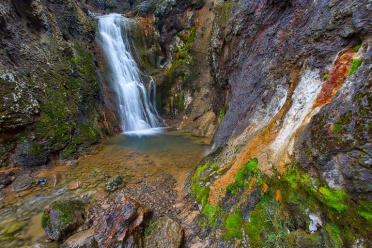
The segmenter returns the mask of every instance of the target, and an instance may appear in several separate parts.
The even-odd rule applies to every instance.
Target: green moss
[[[341,247],[343,242],[342,243],[341,232],[338,226],[334,224],[327,224],[325,227],[325,229],[332,241],[337,247]]]
[[[222,106],[220,110],[220,124],[222,122],[225,116],[225,106]]]
[[[192,190],[197,196],[196,200],[204,206],[208,203],[208,200],[210,188],[208,187],[197,187],[199,186],[192,188]]]
[[[229,240],[231,240],[235,238],[242,239],[243,237],[241,230],[241,228],[243,224],[244,221],[243,220],[242,215],[239,209],[236,209],[234,214],[230,215],[229,214],[224,222],[224,228],[226,229],[226,233],[223,236]]]
[[[323,75],[323,79],[326,80],[328,79],[329,75],[328,73],[327,73]]]
[[[49,216],[45,214],[47,213],[46,212],[45,209],[41,219],[41,226],[44,230],[47,226],[50,226],[51,224],[51,220]]]
[[[257,175],[261,176],[259,175],[261,174],[260,172],[257,168],[258,164],[258,160],[255,158],[253,159],[251,159],[248,163],[244,164],[242,168],[238,171],[236,176],[235,179],[235,183],[240,187],[244,186],[246,187],[248,183],[247,179],[246,181],[245,179],[248,174]]]
[[[184,92],[183,92],[179,94],[177,94],[174,98],[174,104],[176,108],[180,111],[183,111],[185,107],[185,99]]]
[[[197,168],[196,173],[195,171],[193,178],[192,176],[192,181],[195,181],[200,178],[201,173],[206,170],[209,166],[209,163],[206,163],[204,166],[200,167]]]
[[[183,50],[179,51],[178,54],[180,59],[185,59],[187,57],[188,53],[187,51]]]
[[[4,233],[4,235],[13,235],[18,232],[24,227],[26,223],[22,221],[18,221],[20,222],[17,222],[13,224],[8,228],[6,230]]]
[[[217,218],[219,217],[220,213],[219,206],[215,207],[211,205],[207,204],[207,206],[206,204],[202,213],[207,217],[207,224],[211,226],[215,227],[217,222]]]
[[[60,212],[61,214],[61,220],[63,227],[64,226],[70,223],[75,219],[76,219],[75,212],[75,211],[79,210],[83,210],[83,205],[84,205],[81,201],[75,200],[69,200],[67,201],[61,201],[55,202],[51,204],[51,208]],[[44,229],[48,226],[52,225],[51,220],[49,216],[45,210],[44,212],[41,221],[41,225]],[[54,228],[60,229],[62,226],[57,226]]]
[[[231,0],[224,2],[224,4],[222,6],[222,17],[225,21],[228,20],[230,11],[231,9],[231,7],[233,0]]]
[[[218,164],[216,163],[212,165],[211,168],[213,171],[217,171],[219,168]]]
[[[355,51],[353,52],[358,52],[362,45],[363,44],[358,44],[360,45],[355,46],[353,50]]]
[[[348,208],[346,204],[344,203],[348,198],[347,194],[344,192],[340,190],[327,188],[325,187],[321,187],[320,186],[319,191],[321,194],[320,201],[322,201],[327,206],[333,210],[338,211],[336,212],[340,213],[344,212]]]
[[[248,236],[251,247],[262,247],[263,240],[262,238],[262,234],[265,229],[266,218],[264,209],[263,209],[262,205],[257,205],[255,209],[254,210],[250,212],[250,222],[245,223],[243,227],[245,232]]]
[[[350,76],[356,72],[361,65],[362,64],[362,60],[361,58],[359,59],[353,59],[352,62],[348,75],[349,76]]]
[[[231,183],[227,185],[226,190],[232,194],[235,194],[237,189],[237,187],[235,183]]]
[[[291,232],[287,235],[285,240],[286,246],[291,248],[304,247],[318,247],[320,239],[319,234],[317,233],[308,234],[303,230],[297,230],[292,232]]]

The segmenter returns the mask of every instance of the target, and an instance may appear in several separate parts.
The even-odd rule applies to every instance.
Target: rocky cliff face
[[[215,18],[210,45],[209,59],[213,81],[212,86],[214,114],[227,111],[214,139],[215,152],[204,160],[191,179],[191,191],[203,208],[199,221],[215,228],[211,230],[200,226],[199,236],[190,236],[189,241],[210,245],[219,243],[218,247],[229,247],[228,242],[221,245],[221,239],[230,240],[237,245],[242,241],[256,247],[279,245],[281,247],[350,246],[356,243],[369,244],[370,227],[368,214],[371,210],[367,203],[371,198],[370,109],[370,94],[371,4],[367,1],[252,1],[214,1]],[[358,238],[349,238],[350,231]],[[292,190],[298,191],[294,196]],[[352,221],[350,215],[355,217]]]
[[[45,164],[54,160],[71,158],[77,156],[93,145],[98,144],[101,138],[119,131],[111,101],[112,94],[99,69],[100,65],[92,54],[99,58],[99,51],[94,49],[95,35],[94,21],[87,14],[87,8],[83,2],[75,1],[55,1],[31,0],[27,1],[8,0],[0,2],[0,86],[1,90],[0,109],[0,165],[14,164],[26,167]]]

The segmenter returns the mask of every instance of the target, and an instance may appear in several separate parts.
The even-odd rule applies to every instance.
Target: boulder
[[[180,248],[183,237],[184,232],[182,226],[178,223],[169,217],[165,216],[158,219],[158,220],[148,227],[148,235],[145,240],[145,247],[157,248],[161,248],[165,247],[170,248]]]
[[[97,243],[94,237],[94,229],[89,229],[77,233],[69,237],[61,246],[61,248],[94,248],[98,247]]]
[[[58,201],[51,204],[51,206],[45,209],[42,218],[41,223],[42,227],[48,235],[50,239],[54,240],[58,240],[65,239],[81,225],[84,223],[83,217],[82,215],[84,211],[83,204],[81,201],[73,200],[68,200],[66,201]]]
[[[37,185],[37,181],[29,175],[27,174],[23,175],[22,175],[16,178],[12,185],[12,191],[18,192],[21,191],[29,189]]]
[[[120,202],[121,195],[112,197],[112,200],[107,201],[112,205],[99,215],[98,220],[98,224],[95,229],[95,234],[94,236],[98,243],[99,247],[117,247],[121,245],[124,247],[143,247],[142,240],[145,225],[151,216],[151,211],[144,206],[129,198],[123,198]]]

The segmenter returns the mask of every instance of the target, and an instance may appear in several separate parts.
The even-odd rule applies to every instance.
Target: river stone
[[[60,248],[94,248],[98,247],[98,245],[94,237],[94,229],[89,229],[77,233],[71,236],[62,244]]]
[[[12,191],[18,192],[21,191],[29,189],[37,185],[37,184],[36,180],[29,175],[27,174],[23,175],[22,175],[16,178],[12,185]]]
[[[110,180],[110,181],[106,183],[106,190],[109,191],[115,191],[115,190],[123,185],[123,179],[120,175],[116,175],[116,176],[111,179],[113,180]]]
[[[46,181],[46,186],[51,187],[55,187],[57,186],[60,181],[61,183],[62,178],[62,174],[60,173],[53,173],[55,174],[50,174],[52,175],[47,176]]]
[[[181,244],[184,232],[182,226],[178,223],[169,217],[165,216],[160,218],[153,224],[148,228],[153,228],[153,229],[145,241],[145,247],[157,248],[161,248],[165,247],[170,248],[177,248],[181,246]]]
[[[94,236],[98,243],[99,247],[116,247],[120,246],[125,247],[143,247],[142,242],[142,236],[145,224],[151,216],[151,211],[144,206],[129,198],[124,198],[120,203],[107,208],[101,215],[95,230],[95,234]]]
[[[84,223],[82,214],[84,211],[83,204],[81,201],[73,200],[69,200],[65,201],[59,201],[52,203],[50,207],[46,208],[42,216],[41,225],[51,240],[60,240],[66,238],[81,225]]]

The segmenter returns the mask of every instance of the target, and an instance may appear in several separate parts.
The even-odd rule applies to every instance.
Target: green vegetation
[[[144,232],[144,239],[147,239],[152,233],[154,231],[158,228],[158,224],[157,222],[153,222],[153,220],[151,220],[149,224],[146,228]]]
[[[220,110],[220,124],[222,122],[225,116],[225,106],[222,106]]]
[[[231,9],[231,7],[233,0],[231,0],[224,2],[224,4],[222,6],[222,16],[223,20],[226,20],[224,21],[228,20],[230,11]]]
[[[213,171],[217,171],[219,168],[218,164],[216,163],[212,165],[211,168]]]
[[[258,164],[258,160],[256,158],[252,159],[248,162],[249,163],[244,164],[240,170],[236,174],[234,183],[231,183],[227,185],[226,190],[234,194],[236,193],[238,189],[244,187],[244,188],[248,186],[250,181],[253,179],[253,176],[256,176],[256,183],[257,181],[259,186],[263,184],[263,180],[262,178],[261,171],[257,168]]]
[[[329,75],[328,73],[327,73],[323,75],[323,79],[326,80],[328,79]]]
[[[207,204],[207,206],[206,204],[202,213],[207,217],[207,224],[214,227],[216,226],[217,220],[220,215],[220,211],[221,211],[218,206],[215,207],[211,205]]]
[[[180,111],[183,111],[185,107],[185,99],[184,92],[180,93],[182,94],[177,94],[174,98],[174,104],[176,108]]]
[[[47,215],[46,214],[46,210],[44,210],[41,220],[41,226],[44,230],[47,226],[50,226],[51,224],[51,220],[49,216]]]
[[[237,201],[239,208],[225,209],[224,201],[221,201],[214,206],[207,203],[207,198],[209,194],[209,187],[199,186],[199,182],[193,186],[193,192],[197,192],[197,201],[202,202],[203,208],[202,213],[205,217],[202,223],[218,229],[226,230],[223,236],[226,240],[243,239],[243,233],[248,236],[250,247],[315,247],[320,244],[327,248],[344,246],[349,247],[353,245],[357,239],[369,237],[371,225],[372,211],[372,203],[360,201],[356,204],[351,201],[346,193],[340,190],[329,188],[326,183],[319,178],[312,178],[299,166],[295,164],[288,164],[285,174],[281,174],[274,169],[273,176],[265,179],[265,185],[260,171],[257,167],[258,163],[257,159],[251,159],[238,171],[234,182],[228,185],[226,189],[231,194],[228,201]],[[242,216],[242,207],[247,205],[241,197],[242,190],[247,186],[247,182],[252,181],[254,176],[256,180],[256,188],[252,192],[261,192],[259,203],[255,204],[255,208],[249,212],[249,221],[245,222]],[[323,228],[311,234],[308,229],[310,222],[309,213],[325,213],[322,218]],[[197,170],[194,177],[199,178],[201,173],[207,169],[205,165]],[[248,195],[245,199],[253,199]],[[227,212],[234,211],[232,215]]]
[[[253,247],[262,247],[263,240],[261,237],[264,230],[265,230],[266,220],[265,212],[263,208],[262,204],[258,204],[256,208],[252,211],[250,213],[250,222],[245,223],[243,227],[245,232],[248,236],[250,241],[250,245]]]
[[[348,75],[349,76],[350,76],[356,72],[361,65],[362,64],[362,60],[361,58],[359,59],[353,59],[352,62]]]
[[[209,166],[209,163],[206,163],[204,166],[200,167],[197,168],[196,172],[192,178],[192,181],[195,181],[200,178],[201,173],[206,170]]]
[[[235,194],[237,189],[236,188],[236,184],[235,183],[231,183],[227,185],[226,190],[232,194]]]
[[[325,187],[321,187],[320,186],[319,191],[321,193],[321,197],[319,197],[320,201],[321,201],[328,207],[340,213],[344,212],[348,208],[346,204],[343,203],[347,200],[348,200],[348,197],[346,193],[340,190],[334,189],[330,189]]]
[[[79,210],[83,210],[83,205],[84,205],[81,201],[75,200],[69,200],[67,201],[60,201],[52,203],[51,208],[61,213],[61,221],[64,226],[68,224],[76,219],[75,212],[75,211]],[[42,216],[41,223],[42,228],[46,229],[45,228],[52,225],[51,220],[49,215],[48,215],[46,210],[44,210],[44,212]],[[57,226],[55,228],[59,229],[63,226]]]
[[[341,247],[343,243],[341,236],[341,234],[340,230],[338,226],[334,224],[327,224],[325,227],[325,229],[330,237],[332,241],[336,246],[337,247]]]
[[[358,44],[360,45],[355,46],[353,50],[355,51],[353,52],[358,52],[361,47],[362,44]]]
[[[234,214],[230,215],[229,214],[224,222],[224,228],[228,231],[223,235],[229,240],[231,240],[235,238],[242,239],[243,237],[241,230],[240,230],[244,221],[243,220],[241,212],[239,209],[236,209]]]

